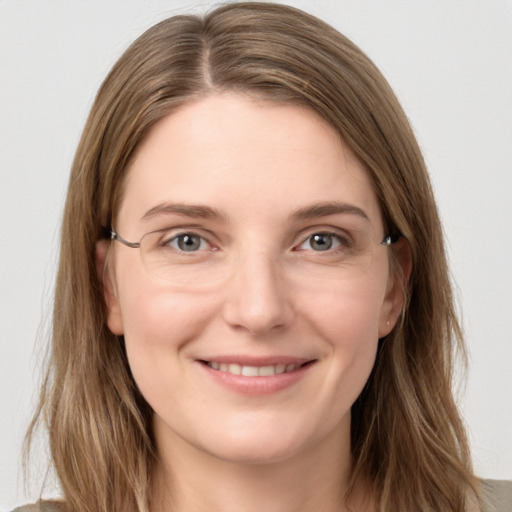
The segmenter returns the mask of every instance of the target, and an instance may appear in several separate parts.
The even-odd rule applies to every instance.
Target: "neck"
[[[168,432],[163,443],[156,432],[157,444],[161,459],[155,470],[152,498],[154,512],[253,512],[260,509],[269,512],[311,512],[346,512],[344,497],[350,473],[351,461],[349,428],[341,428],[322,441],[302,452],[280,461],[249,463],[221,459],[191,445],[178,437],[169,438]],[[351,509],[360,511],[368,510],[356,496],[351,496]]]

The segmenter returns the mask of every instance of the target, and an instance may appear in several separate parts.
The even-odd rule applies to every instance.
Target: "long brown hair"
[[[122,193],[123,179],[133,153],[154,123],[191,99],[226,90],[255,94],[273,101],[295,103],[313,110],[329,122],[366,167],[374,186],[388,230],[405,236],[411,249],[413,266],[401,319],[392,333],[380,343],[376,364],[364,390],[353,406],[351,439],[354,464],[351,481],[369,480],[381,511],[466,511],[468,495],[477,492],[464,430],[452,394],[453,357],[457,348],[463,348],[461,331],[456,318],[439,217],[422,156],[405,114],[383,76],[358,47],[327,24],[295,8],[274,4],[252,2],[231,4],[215,9],[204,17],[174,16],[154,26],[133,43],[117,62],[101,86],[88,119],[73,164],[62,226],[59,270],[56,284],[51,355],[37,411],[27,438],[42,418],[48,429],[52,456],[69,512],[115,512],[132,507],[144,512],[150,509],[149,492],[152,466],[156,457],[151,432],[151,410],[133,382],[121,338],[108,331],[102,286],[95,265],[95,244],[113,222]]]

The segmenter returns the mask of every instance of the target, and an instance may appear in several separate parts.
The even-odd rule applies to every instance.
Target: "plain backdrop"
[[[328,21],[363,48],[387,76],[411,120],[430,169],[448,241],[449,254],[470,353],[470,366],[466,387],[458,397],[468,427],[477,474],[492,478],[512,478],[512,15],[512,0],[298,0],[289,2]],[[47,340],[57,254],[58,232],[68,173],[79,135],[95,93],[106,73],[128,44],[148,27],[167,16],[184,12],[204,12],[213,3],[180,1],[0,0],[0,451],[0,511],[37,498],[41,481],[35,478],[30,493],[24,491],[20,461],[21,443],[36,396],[42,344]],[[43,448],[37,459],[43,463],[46,456]]]

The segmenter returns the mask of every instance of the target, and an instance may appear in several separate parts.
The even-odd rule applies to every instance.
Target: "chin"
[[[328,443],[331,447],[334,436],[345,439],[349,436],[350,415],[340,421],[325,422],[313,421],[311,416],[307,418],[295,413],[294,418],[286,417],[269,417],[258,415],[244,421],[215,426],[211,425],[207,438],[203,438],[199,445],[202,451],[226,462],[243,465],[263,465],[274,464],[289,460],[298,460],[302,457],[307,457]]]
[[[204,451],[223,461],[242,466],[254,466],[274,464],[295,458],[302,451],[300,443],[288,442],[284,439],[270,441],[262,439],[261,435],[258,440],[230,440],[222,450],[219,449],[219,444],[215,443],[215,447],[203,447]]]

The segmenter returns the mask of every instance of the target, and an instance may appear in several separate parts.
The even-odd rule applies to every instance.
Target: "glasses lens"
[[[159,230],[145,235],[141,240],[140,249],[143,262],[146,269],[155,279],[178,286],[199,287],[208,287],[223,281],[234,273],[237,259],[231,256],[230,251],[212,246],[206,239],[197,234],[187,232],[176,234],[176,230]],[[286,275],[290,274],[305,280],[326,279],[343,281],[357,278],[365,274],[372,265],[376,254],[387,249],[372,237],[370,232],[353,230],[349,233],[319,231],[308,234],[301,243],[286,251],[285,257],[278,260],[283,263],[282,270]]]

